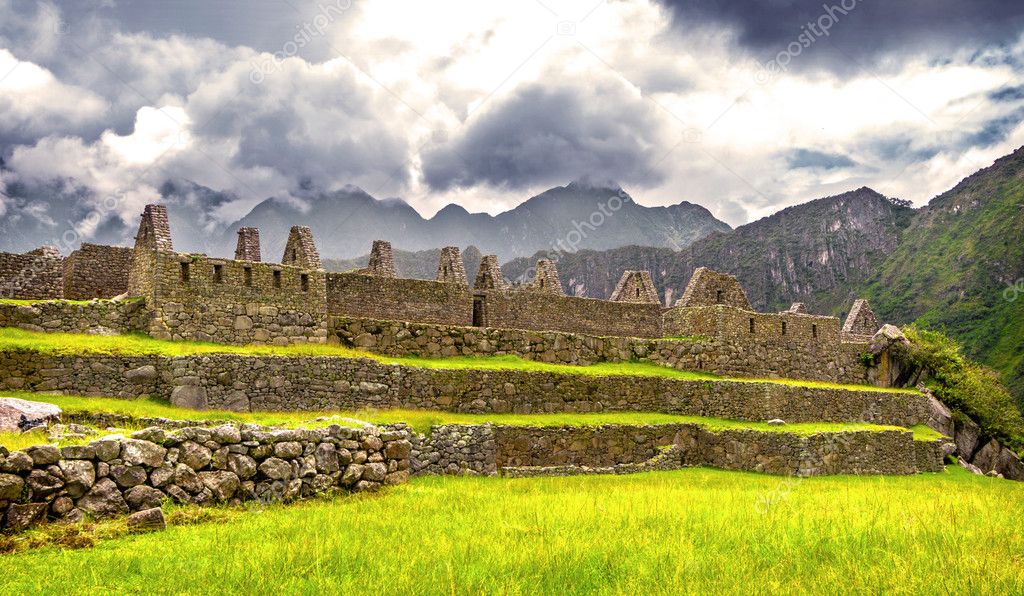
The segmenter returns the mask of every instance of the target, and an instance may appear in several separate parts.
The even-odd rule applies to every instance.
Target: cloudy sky
[[[11,216],[13,194],[35,188],[60,195],[67,201],[111,205],[111,215],[132,223],[166,180],[189,180],[229,195],[209,208],[213,218],[232,222],[261,200],[357,185],[378,198],[401,197],[427,216],[452,201],[473,211],[502,212],[538,192],[580,177],[615,180],[643,204],[700,203],[731,225],[746,223],[789,205],[866,185],[919,205],[1024,142],[1024,2],[1004,0],[816,0],[515,2],[315,0],[76,0],[72,1],[0,0],[0,191],[0,216]]]

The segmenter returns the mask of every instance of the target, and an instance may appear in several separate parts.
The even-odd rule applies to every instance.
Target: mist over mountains
[[[310,225],[323,257],[345,259],[365,254],[374,239],[390,240],[395,248],[412,251],[433,249],[444,245],[477,246],[484,254],[497,254],[503,261],[545,250],[569,252],[581,249],[603,250],[633,244],[680,249],[709,234],[732,229],[705,208],[685,201],[667,207],[646,207],[635,202],[629,194],[616,185],[575,181],[565,186],[552,188],[501,214],[471,213],[458,205],[449,205],[427,220],[401,199],[378,200],[357,187],[287,199],[267,198],[239,220],[228,226],[218,223],[215,211],[238,197],[182,180],[170,180],[161,186],[161,201],[168,206],[176,250],[223,256],[233,255],[238,227],[251,226],[260,228],[265,259],[275,260],[282,251],[291,225]],[[0,251],[23,252],[48,241],[61,229],[85,215],[78,202],[64,192],[42,192],[13,188],[13,194],[25,216],[0,219]],[[112,244],[129,244],[135,229],[108,219],[108,228],[88,241]]]

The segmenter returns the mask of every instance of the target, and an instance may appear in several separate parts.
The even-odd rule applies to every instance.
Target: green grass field
[[[837,593],[1020,593],[1024,588],[1024,484],[973,476],[952,467],[945,473],[902,477],[832,477],[801,480],[704,469],[634,475],[520,479],[447,477],[421,478],[379,493],[257,509],[226,510],[221,522],[172,527],[164,533],[108,540],[83,550],[41,549],[1,557],[0,594],[66,593],[451,593],[561,594],[566,593]]]
[[[0,328],[0,351],[25,352],[59,355],[115,355],[142,356],[146,355],[177,356],[212,354],[234,354],[256,356],[328,356],[348,358],[366,358],[389,364],[398,364],[423,368],[453,370],[512,370],[595,376],[626,376],[659,377],[686,380],[723,380],[718,376],[701,372],[679,370],[646,362],[599,363],[583,366],[552,364],[523,359],[515,356],[456,357],[440,358],[389,357],[331,344],[303,344],[283,346],[236,346],[211,343],[157,340],[144,335],[100,336],[60,333],[41,333],[12,328]],[[853,385],[790,379],[731,378],[729,380],[741,382],[768,382],[793,386],[891,392],[916,392],[911,389],[891,389],[868,385]]]

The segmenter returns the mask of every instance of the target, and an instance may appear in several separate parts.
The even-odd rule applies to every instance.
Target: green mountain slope
[[[1024,209],[1024,147],[962,181],[954,188],[933,199],[927,207],[918,212],[896,248],[862,290],[872,299],[875,310],[883,318],[902,322],[915,320],[927,327],[941,330],[961,342],[970,356],[988,364],[1003,373],[1019,403],[1024,404]]]

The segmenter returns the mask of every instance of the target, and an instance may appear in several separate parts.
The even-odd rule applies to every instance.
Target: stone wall
[[[82,243],[81,248],[75,251],[63,262],[63,298],[71,300],[82,300],[98,298],[110,298],[128,292],[128,278],[135,249],[130,248]]]
[[[327,273],[327,307],[330,314],[352,317],[381,318],[401,318],[432,323],[472,325],[473,298],[467,287],[462,284],[378,276],[353,273]]]
[[[806,436],[787,432],[770,432],[742,429],[712,431],[696,424],[626,425],[539,427],[488,424],[434,427],[429,438],[413,437],[413,469],[415,474],[450,473],[529,475],[556,475],[598,471],[624,473],[648,469],[656,462],[656,469],[702,466],[751,471],[780,475],[805,476],[844,474],[907,474],[942,471],[943,455],[941,441],[915,442],[910,431],[883,431],[825,432]]]
[[[671,308],[664,314],[665,336],[689,336],[709,339],[714,347],[699,354],[675,348],[661,358],[667,364],[680,369],[706,370],[725,375],[764,376],[823,380],[846,383],[864,383],[867,378],[867,369],[860,361],[859,354],[867,349],[866,343],[844,342],[840,334],[838,318],[792,313],[759,313],[726,306]]]
[[[819,317],[798,318],[789,333],[790,342],[762,333],[749,338],[741,335],[720,337],[702,336],[674,339],[654,339],[585,335],[561,332],[440,325],[343,317],[332,317],[330,323],[331,333],[339,338],[341,343],[393,356],[515,355],[527,359],[551,363],[583,365],[599,362],[646,361],[684,370],[702,371],[727,376],[766,378],[784,377],[856,384],[867,382],[867,370],[858,357],[868,347],[863,343],[828,342],[827,329],[836,325],[836,319],[824,317],[820,341],[802,340],[802,334],[811,335],[809,323]]]
[[[63,289],[63,258],[48,251],[44,252],[38,250],[23,254],[0,253],[0,299],[53,299],[62,297]]]
[[[213,355],[170,357],[51,356],[30,353],[0,352],[0,388],[131,397],[146,394],[166,398],[183,407],[254,411],[309,410],[349,410],[365,408],[414,408],[476,413],[497,412],[534,413],[549,412],[646,411],[757,421],[780,418],[789,422],[837,422],[860,421],[907,426],[926,422],[931,414],[927,397],[919,393],[801,387],[769,382],[701,381],[632,376],[593,376],[507,370],[443,370],[384,364],[372,360],[329,357],[257,357],[234,355]]]
[[[252,500],[287,501],[340,488],[359,491],[375,490],[384,485],[405,482],[409,476],[411,445],[404,430],[352,429],[335,425],[321,429],[274,430],[252,425],[226,425],[212,428],[189,427],[168,432],[155,426],[132,434],[130,439],[116,434],[85,445],[59,448],[48,445],[11,453],[0,447],[0,518],[6,531],[18,531],[42,519],[81,519],[87,514],[104,518],[159,507],[165,498],[191,504],[236,503]]]
[[[88,333],[107,333],[111,330],[121,333],[129,333],[148,327],[149,313],[143,300],[107,301],[99,300],[86,303],[71,303],[60,301],[35,303],[31,305],[0,304],[0,327],[11,327],[40,332]]]
[[[628,303],[549,294],[522,290],[505,291],[489,291],[482,294],[484,315],[483,326],[508,329],[547,330],[603,336],[662,337],[662,309],[659,304]]]
[[[414,475],[434,474],[485,475],[497,475],[496,448],[494,427],[490,424],[482,425],[438,425],[432,427],[429,436],[417,433],[411,433],[411,470]]]
[[[322,343],[326,341],[326,284],[324,271],[268,263],[215,259],[204,256],[164,252],[151,253],[140,250],[135,261],[148,260],[153,280],[143,294],[154,313],[149,333],[160,339],[212,341],[235,344],[261,344]]]

